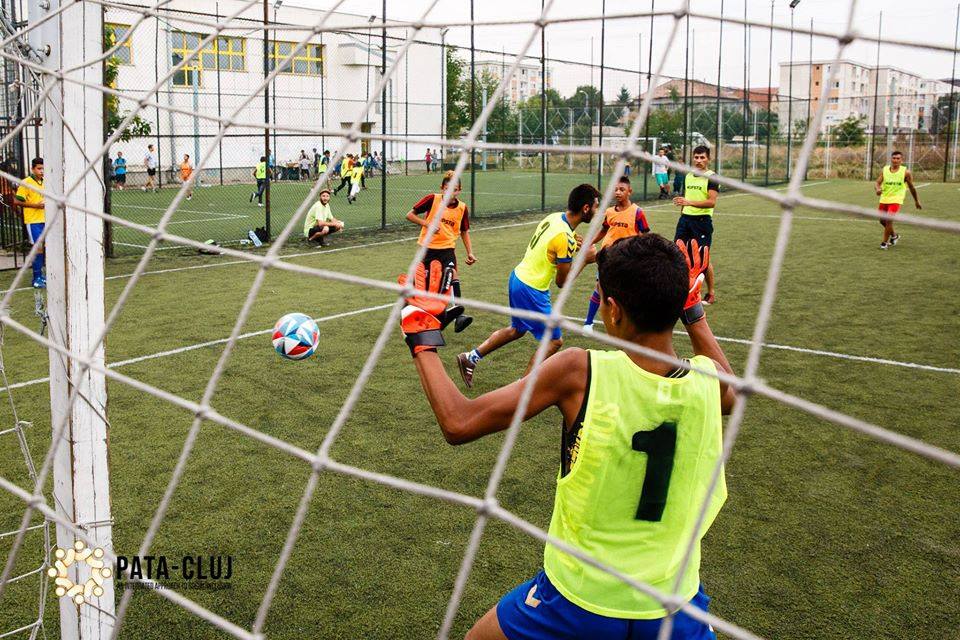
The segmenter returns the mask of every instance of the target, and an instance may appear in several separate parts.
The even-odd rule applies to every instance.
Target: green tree
[[[833,136],[838,146],[858,146],[865,143],[866,117],[852,115],[842,121],[832,129]]]
[[[622,86],[619,93],[617,97],[617,103],[624,106],[628,105],[631,99],[630,93],[626,86]]]
[[[460,137],[470,126],[470,116],[468,104],[469,94],[469,79],[463,71],[465,63],[459,55],[455,47],[448,46],[446,53],[446,135],[450,139]]]
[[[115,95],[104,93],[104,101],[105,137],[112,135],[130,113],[129,111],[120,112],[119,105],[119,98]],[[145,137],[150,135],[151,131],[150,123],[137,114],[121,133],[118,139],[125,142],[137,137]],[[119,71],[120,60],[115,56],[111,56],[103,64],[103,78],[105,86],[115,88]],[[117,43],[116,35],[110,26],[104,26],[103,45],[105,53]]]

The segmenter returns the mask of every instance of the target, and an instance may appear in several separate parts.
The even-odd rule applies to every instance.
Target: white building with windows
[[[149,143],[159,150],[160,163],[165,175],[189,153],[193,160],[206,153],[220,127],[214,118],[231,118],[237,123],[212,150],[202,178],[207,180],[222,167],[230,179],[245,179],[264,151],[264,118],[289,129],[270,132],[270,143],[278,167],[294,162],[302,151],[336,149],[342,139],[314,131],[346,129],[359,117],[361,132],[416,136],[440,136],[443,119],[442,52],[437,34],[421,32],[385,86],[386,110],[379,96],[367,110],[364,105],[375,93],[384,60],[381,30],[361,28],[379,17],[333,14],[326,25],[343,29],[311,35],[309,29],[321,21],[325,12],[289,3],[270,7],[271,26],[265,52],[262,8],[258,5],[241,12],[217,38],[210,38],[218,23],[245,6],[236,0],[173,0],[159,9],[161,17],[141,20],[143,5],[130,4],[130,10],[111,2],[105,13],[106,29],[122,44],[116,53],[119,65],[116,87],[137,99],[160,84],[155,100],[173,110],[146,108],[140,114],[151,124],[151,136],[115,144],[111,156],[122,150],[133,174],[138,172]],[[428,144],[390,141],[385,156],[390,162],[423,160]],[[393,64],[409,28],[389,28],[384,59],[388,68]],[[262,90],[265,57],[270,70],[291,55],[304,37],[308,40],[269,84],[269,99]],[[381,142],[364,140],[347,146],[347,152],[381,151]],[[122,98],[118,109],[122,115],[135,105]],[[171,73],[173,66],[186,59],[183,69]],[[198,56],[189,57],[205,41]]]
[[[535,96],[539,96],[543,88],[551,89],[551,68],[547,67],[545,81],[539,61],[535,62],[528,62],[524,61],[517,69],[511,79],[505,94],[506,98],[513,106]],[[506,56],[499,60],[488,59],[475,61],[475,66],[478,76],[487,73],[499,81],[510,68],[514,60],[513,56]]]
[[[827,103],[822,126],[824,131],[851,116],[866,118],[868,130],[874,119],[874,94],[878,96],[875,118],[877,132],[903,132],[917,130],[928,131],[930,126],[930,103],[935,104],[936,96],[946,92],[945,83],[923,79],[921,76],[889,66],[877,68],[847,60],[841,60],[831,85],[827,90]],[[787,98],[794,98],[793,117],[795,121],[806,118],[806,100],[811,100],[811,107],[814,111],[819,105],[823,82],[829,82],[832,60],[794,62],[791,73],[790,63],[780,63],[780,122],[787,122]]]

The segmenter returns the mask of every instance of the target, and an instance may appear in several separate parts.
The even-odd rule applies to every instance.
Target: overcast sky
[[[876,34],[882,10],[884,36],[953,46],[957,1],[927,0],[910,2],[903,0],[859,0],[855,25],[863,33]],[[639,53],[642,49],[642,69],[647,69],[651,28],[649,17],[606,21],[605,64],[637,70]],[[589,62],[600,63],[600,21],[548,26],[547,35],[548,57]],[[880,65],[892,65],[931,79],[951,76],[952,55],[887,45],[880,47]],[[692,77],[716,82],[721,25],[716,21],[692,20],[691,24]],[[843,28],[849,8],[848,0],[802,0],[794,13],[795,26],[808,28],[812,18],[815,28],[836,32]],[[744,29],[740,25],[723,25],[721,81],[725,85],[742,86],[744,74]],[[540,10],[540,0],[475,0],[475,19],[536,18]],[[530,29],[529,24],[506,27],[476,29],[476,47],[509,53],[519,51]],[[758,26],[750,29],[750,86],[767,87],[770,31]],[[768,0],[723,0],[723,15],[743,18],[745,4],[749,19],[769,23],[771,4]],[[600,15],[603,0],[555,0],[551,16]],[[469,0],[440,0],[428,20],[469,20]],[[416,20],[429,4],[428,0],[388,0],[388,18]],[[653,62],[655,67],[662,58],[673,17],[653,20]],[[773,86],[778,84],[777,62],[789,59],[790,34],[775,32],[773,36]],[[665,69],[665,74],[683,77],[685,38],[682,28]],[[381,0],[346,0],[340,10],[366,16],[380,14]],[[551,65],[559,87],[589,81],[580,77],[586,72],[562,65]],[[877,55],[877,45],[853,44],[845,57],[873,66]],[[627,12],[650,8],[650,0],[606,0],[607,13]],[[836,40],[816,37],[813,44],[813,58],[832,58],[836,53]],[[811,43],[807,35],[794,36],[794,60],[808,60]],[[789,0],[774,0],[774,23],[785,25],[790,24]],[[720,15],[722,0],[692,0],[693,10]],[[607,76],[605,93],[612,97],[629,79],[629,75]],[[468,47],[469,32],[465,29],[452,29],[446,41]],[[325,9],[332,5],[332,0],[287,0],[291,4]],[[682,6],[682,0],[655,0],[657,11]],[[539,56],[539,38],[533,44],[532,53]],[[561,75],[577,76],[576,81],[563,82]],[[628,87],[636,94],[636,83]]]

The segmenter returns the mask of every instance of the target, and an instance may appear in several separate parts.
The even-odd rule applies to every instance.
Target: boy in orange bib
[[[454,295],[459,298],[461,294],[461,287],[455,250],[457,239],[461,239],[467,252],[466,265],[472,265],[478,260],[473,252],[469,232],[469,213],[465,202],[459,200],[461,187],[459,182],[455,185],[451,200],[441,215],[439,226],[427,246],[427,251],[423,260],[425,266],[437,259],[444,268],[450,267],[454,268],[452,285]],[[441,181],[441,192],[426,195],[413,206],[406,216],[409,221],[422,227],[418,244],[424,246],[428,227],[433,219],[438,215],[443,199],[443,193],[455,173],[448,170]],[[455,319],[455,332],[459,333],[468,327],[473,319],[465,314]]]
[[[631,202],[632,189],[629,178],[625,176],[621,176],[616,187],[614,197],[615,205],[607,209],[602,227],[591,244],[602,241],[601,250],[624,238],[643,234],[649,232],[650,228],[643,211],[637,204]],[[588,313],[584,325],[588,330],[592,330],[592,326],[600,305],[600,295],[596,287],[589,301]]]

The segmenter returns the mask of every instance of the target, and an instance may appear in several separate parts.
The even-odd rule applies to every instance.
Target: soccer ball
[[[274,328],[272,340],[276,352],[284,358],[292,360],[299,360],[307,358],[314,353],[319,341],[319,329],[315,321],[307,315],[300,313],[290,313],[280,318]]]

